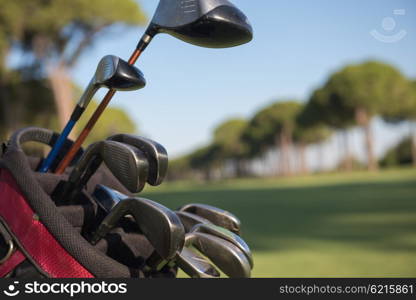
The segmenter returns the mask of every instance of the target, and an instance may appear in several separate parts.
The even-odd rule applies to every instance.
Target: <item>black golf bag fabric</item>
[[[90,197],[96,184],[103,184],[124,193],[129,194],[105,167],[101,167],[96,173],[75,203],[57,206],[51,195],[59,189],[62,182],[67,179],[68,174],[59,175],[38,173],[34,171],[41,162],[41,158],[28,158],[20,146],[27,141],[35,141],[53,146],[58,136],[49,130],[31,127],[18,131],[5,146],[0,157],[0,277],[11,277],[28,278],[41,277],[64,278],[89,278],[176,277],[176,268],[166,268],[156,273],[143,272],[145,259],[153,252],[153,248],[147,240],[139,231],[135,223],[126,218],[102,240],[94,246],[89,243],[88,239],[105,215],[100,210],[95,201]],[[68,150],[72,143],[68,139],[64,148]]]

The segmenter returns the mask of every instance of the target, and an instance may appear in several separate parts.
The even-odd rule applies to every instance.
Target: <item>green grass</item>
[[[229,181],[206,185],[198,183],[175,183],[167,184],[157,189],[147,189],[144,196],[162,203],[172,209],[190,202],[207,203],[232,211],[243,221],[243,236],[253,250],[255,263],[252,277],[342,277],[346,276],[363,277],[416,277],[416,170],[405,169],[384,171],[379,173],[324,174],[306,177],[296,177],[285,179],[258,179]]]

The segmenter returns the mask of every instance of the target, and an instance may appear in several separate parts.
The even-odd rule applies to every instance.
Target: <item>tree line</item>
[[[201,178],[205,179],[248,176],[253,175],[252,168],[253,161],[258,160],[270,153],[276,156],[276,175],[289,176],[295,174],[304,174],[309,172],[306,154],[307,148],[311,146],[319,147],[335,134],[343,137],[343,158],[339,165],[345,170],[352,170],[356,162],[351,151],[348,131],[359,126],[363,133],[366,158],[365,167],[371,171],[378,171],[379,162],[375,154],[374,144],[373,121],[377,115],[386,122],[395,124],[405,122],[409,124],[409,135],[407,153],[410,153],[412,162],[416,167],[416,140],[415,136],[416,110],[416,81],[405,77],[399,70],[388,64],[376,61],[368,61],[360,64],[349,65],[330,75],[326,82],[315,90],[305,102],[294,100],[279,100],[255,113],[251,119],[230,119],[219,125],[214,131],[212,140],[209,144],[173,161],[170,166],[170,179]],[[388,161],[392,161],[390,150]]]

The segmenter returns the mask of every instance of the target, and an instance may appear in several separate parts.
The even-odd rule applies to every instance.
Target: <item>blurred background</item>
[[[247,14],[255,30],[255,38],[250,44],[235,48],[217,50],[194,47],[167,36],[158,36],[137,64],[147,77],[148,87],[137,92],[118,93],[91,134],[88,143],[105,138],[114,133],[134,133],[150,137],[164,145],[170,154],[169,179],[162,187],[146,189],[145,196],[174,208],[189,202],[207,203],[229,210],[242,219],[243,235],[255,253],[254,277],[333,276],[416,276],[416,3],[412,0],[376,0],[335,2],[329,0],[261,1],[234,0],[236,4]],[[155,9],[158,1],[110,0],[0,0],[0,141],[6,140],[14,130],[27,126],[41,126],[60,131],[68,119],[77,100],[93,75],[99,61],[104,55],[111,54],[127,59],[136,45]],[[106,91],[101,91],[89,107],[72,137],[76,137]]]

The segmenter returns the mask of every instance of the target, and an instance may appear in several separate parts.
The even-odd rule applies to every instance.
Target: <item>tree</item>
[[[31,126],[50,128],[55,131],[60,131],[57,118],[54,112],[53,102],[54,102],[52,93],[45,80],[22,80],[21,75],[17,72],[11,72],[9,76],[8,84],[3,86],[3,93],[10,95],[7,99],[0,97],[0,104],[2,99],[6,102],[6,110],[0,110],[0,142],[9,138],[12,132],[20,128]],[[124,111],[120,109],[109,107],[100,119],[99,124],[92,132],[86,142],[89,143],[104,139],[113,134],[122,132],[125,133],[136,133],[137,129],[135,124]],[[91,115],[97,106],[97,101],[91,101],[84,118],[79,121],[81,125],[85,124],[89,115]],[[80,93],[80,88],[73,88]]]
[[[212,172],[214,168],[218,167],[221,161],[220,158],[220,153],[218,145],[214,144],[209,145],[204,147],[199,148],[189,155],[189,163],[191,168],[195,170],[199,170],[203,172],[204,176],[207,181],[211,180],[213,176]]]
[[[284,101],[282,102],[277,102],[265,108],[256,114],[250,122],[246,130],[243,135],[243,139],[248,143],[251,150],[251,155],[260,153],[268,147],[274,146],[279,148],[281,152],[281,157],[280,161],[282,174],[286,176],[291,174],[290,152],[293,141],[293,135],[296,124],[296,117],[300,111],[302,106],[298,101]]]
[[[53,97],[49,89],[45,80],[38,80],[34,79],[28,80],[23,80],[21,74],[17,72],[9,72],[7,76],[8,78],[7,82],[0,82],[0,141],[6,139],[16,130],[23,127],[32,126],[37,126],[49,128],[56,128],[56,118],[51,118],[54,114]]]
[[[298,115],[296,120],[297,122],[297,127],[294,136],[295,141],[300,144],[301,150],[301,155],[304,155],[304,150],[301,149],[306,145],[317,144],[321,146],[323,142],[330,138],[333,133],[330,126],[326,123],[329,123],[336,127],[335,125],[340,126],[347,126],[346,122],[342,120],[342,116],[336,119],[327,111],[329,107],[324,105],[324,103],[320,102],[322,96],[323,90],[316,90]],[[319,153],[318,161],[321,163],[320,169],[323,170],[323,161],[324,159],[321,147]],[[304,171],[309,171],[304,167],[300,167]],[[305,162],[304,157],[300,161]]]
[[[325,141],[331,136],[332,132],[330,129],[322,120],[319,113],[318,113],[309,101],[303,108],[296,118],[296,126],[294,134],[294,141],[298,146],[300,154],[300,165],[301,173],[308,173],[308,170],[306,162],[306,146],[313,144],[319,144]]]
[[[398,101],[403,97],[406,92],[408,86],[407,81],[401,73],[392,66],[382,63],[373,61],[369,61],[358,65],[351,65],[346,67],[332,75],[323,89],[327,104],[336,108],[332,113],[336,116],[341,114],[347,116],[346,121],[354,122],[358,125],[362,127],[364,131],[368,165],[368,170],[377,170],[378,166],[374,153],[373,139],[371,125],[371,121],[376,114],[382,113],[386,106]],[[348,120],[349,116],[352,119]]]
[[[350,149],[348,131],[351,126],[353,126],[353,112],[351,109],[343,107],[339,98],[335,95],[330,93],[330,91],[324,87],[319,88],[313,92],[305,108],[304,118],[304,122],[314,122],[317,117],[321,122],[332,129],[341,131],[343,139],[344,161],[346,162],[345,167],[345,171],[351,171],[353,167],[353,161]]]
[[[184,156],[180,157],[173,160],[169,161],[169,171],[167,175],[167,180],[177,180],[188,179],[194,177],[192,173],[194,172],[191,167],[190,164],[190,158],[189,154]]]
[[[412,162],[411,144],[412,142],[410,138],[405,138],[395,146],[388,150],[380,162],[381,166],[386,167],[393,167],[403,165],[410,165]]]
[[[383,111],[383,116],[386,121],[392,123],[396,123],[401,122],[408,121],[410,126],[409,137],[410,135],[409,145],[412,158],[413,166],[416,167],[416,81],[409,82],[408,90],[403,96],[398,99],[399,101],[395,102],[394,105],[386,105]]]
[[[53,92],[61,128],[69,118],[72,109],[73,97],[68,71],[76,62],[85,49],[95,41],[98,34],[116,23],[127,25],[141,25],[145,20],[144,14],[136,2],[132,0],[48,0],[22,0],[16,1],[0,0],[0,24],[8,24],[0,35],[0,42],[6,40],[24,54],[19,68],[32,68],[30,75],[36,77],[46,76],[49,80]],[[6,49],[0,45],[0,51]]]
[[[242,139],[242,135],[248,123],[245,119],[232,119],[222,123],[215,129],[214,134],[214,142],[218,147],[219,155],[222,161],[231,160],[234,165],[235,174],[239,177],[245,175],[244,160],[246,153],[246,145]]]
[[[240,119],[230,119],[219,125],[214,131],[211,143],[206,146],[197,149],[190,154],[174,160],[170,165],[170,178],[179,179],[187,177],[195,177],[196,172],[202,173],[203,177],[207,180],[211,180],[214,176],[214,171],[222,171],[224,164],[228,161],[234,162],[235,175],[240,176],[245,174],[242,165],[242,161],[245,156],[245,145],[241,139],[242,133],[247,125],[247,121]]]

